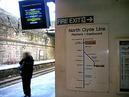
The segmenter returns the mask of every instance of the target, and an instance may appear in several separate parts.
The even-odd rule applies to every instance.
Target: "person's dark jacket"
[[[34,62],[33,57],[29,55],[30,56],[26,56],[28,57],[22,59],[19,63],[20,64],[21,76],[24,77],[32,77],[33,69]]]

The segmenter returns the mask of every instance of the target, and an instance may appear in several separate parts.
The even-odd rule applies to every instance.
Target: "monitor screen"
[[[23,30],[32,29],[48,28],[50,25],[49,9],[48,8],[44,1],[45,0],[31,0],[29,1],[19,1],[20,10],[21,20],[22,28]]]

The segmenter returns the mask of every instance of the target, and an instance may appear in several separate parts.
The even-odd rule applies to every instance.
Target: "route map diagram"
[[[67,80],[67,86],[68,88],[73,90],[88,91],[107,92],[109,87],[109,74],[108,58],[108,35],[107,26],[105,25],[98,25],[93,24],[95,25],[80,25],[68,27],[66,30],[67,30],[66,37],[66,60],[66,68],[67,72],[66,76]]]

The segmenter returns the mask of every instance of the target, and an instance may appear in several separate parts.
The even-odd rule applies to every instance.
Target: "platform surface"
[[[11,65],[5,64],[0,64],[0,70],[4,70],[8,69],[17,68],[20,66],[18,62],[17,64],[9,64]],[[55,59],[52,59],[48,60],[38,61],[34,61],[34,65],[43,64],[48,63],[55,62]]]
[[[32,97],[55,97],[55,72],[53,72],[43,75],[40,76],[32,79],[31,87],[31,91]],[[22,84],[21,82],[7,87],[1,88],[0,89],[0,97],[24,97],[23,91],[22,88]]]

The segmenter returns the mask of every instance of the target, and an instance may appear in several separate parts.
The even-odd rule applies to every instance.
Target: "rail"
[[[18,68],[20,66],[17,62],[17,64],[6,65],[4,64],[0,65],[0,70],[4,70],[9,69]],[[35,65],[43,64],[55,62],[55,59],[51,59],[51,60],[37,61],[35,61],[34,64]]]
[[[20,81],[21,77],[20,78],[19,70],[18,69],[19,65],[15,64],[15,66],[9,67],[3,67],[0,71],[0,79],[1,77],[0,84],[0,88],[6,86],[13,84],[14,84]],[[55,61],[53,58],[52,60],[48,60],[37,62],[34,63],[34,68],[33,77],[36,77],[41,75],[44,74],[51,72],[55,70]]]

